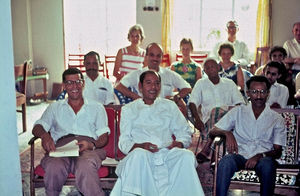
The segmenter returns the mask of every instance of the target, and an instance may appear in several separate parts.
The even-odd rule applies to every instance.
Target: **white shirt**
[[[135,143],[139,143],[150,142],[157,145],[159,149],[167,147],[171,144],[173,140],[172,135],[174,134],[176,140],[183,143],[184,147],[188,147],[191,142],[191,136],[193,131],[180,111],[177,106],[173,101],[168,100],[164,98],[157,98],[152,105],[146,105],[142,99],[138,99],[122,107],[122,112],[120,124],[120,129],[119,148],[123,153],[128,154],[130,150]]]
[[[250,55],[249,50],[245,42],[236,40],[233,43],[227,40],[226,41],[217,43],[213,49],[209,54],[208,58],[214,58],[217,62],[221,61],[221,59],[218,53],[220,45],[224,44],[226,44],[224,43],[233,45],[234,50],[234,54],[231,58],[231,60],[238,64],[242,65],[244,66],[249,64],[251,59],[250,60]]]
[[[84,75],[85,85],[83,92],[83,96],[88,99],[94,100],[94,101],[102,103],[104,105],[110,104],[115,102],[113,88],[112,84],[108,79],[101,76],[100,75],[93,81],[86,75]]]
[[[255,117],[252,108],[252,104],[238,106],[232,109],[214,125],[222,130],[229,131],[233,129],[233,134],[237,142],[238,146],[238,153],[248,159],[259,153],[267,152],[273,149],[273,143],[282,146],[286,146],[286,133],[285,129],[284,120],[280,114],[270,109],[270,107],[266,105],[265,109],[263,111],[257,119]]]
[[[161,77],[161,90],[160,97],[172,96],[174,88],[182,89],[185,88],[191,88],[190,84],[185,81],[180,75],[173,71],[172,70],[161,67],[160,67],[158,72]],[[141,74],[149,69],[150,68],[146,67],[141,70],[136,70],[131,72],[123,77],[120,82],[126,87],[134,87],[137,91],[139,88],[138,89],[139,78]],[[138,91],[139,95],[141,95],[140,91],[139,93]]]
[[[240,103],[244,103],[244,100],[236,85],[232,80],[225,78],[220,78],[220,82],[215,85],[210,81],[208,77],[201,79],[197,81],[193,89],[189,99],[189,103],[194,103],[198,108],[201,103],[202,120],[205,124],[210,117],[211,110],[216,107],[229,106],[233,106]]]
[[[34,125],[38,124],[42,125],[45,130],[50,132],[53,139],[55,143],[61,137],[69,134],[73,134],[87,136],[94,138],[96,140],[101,135],[105,133],[110,133],[110,130],[108,126],[108,122],[106,112],[102,104],[97,103],[93,101],[84,99],[84,103],[78,113],[76,114],[68,103],[68,99],[55,102],[48,106],[40,119],[36,121]]]
[[[300,42],[299,44],[295,38],[291,40],[287,40],[284,44],[283,47],[285,49],[287,53],[287,57],[290,58],[300,58]],[[300,66],[299,64],[295,64],[293,67],[293,69],[300,70]]]
[[[282,108],[286,108],[289,96],[289,91],[287,87],[284,85],[276,82],[271,86],[270,90],[270,94],[269,97],[267,101],[267,104],[272,105],[274,103],[278,103],[281,107]]]

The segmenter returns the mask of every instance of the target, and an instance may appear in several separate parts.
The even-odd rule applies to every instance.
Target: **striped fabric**
[[[122,48],[122,60],[121,64],[120,71],[122,75],[125,75],[130,72],[134,70],[141,69],[143,66],[143,64],[146,52],[144,51],[146,50],[140,50],[139,54],[135,55],[129,54],[127,50],[127,48]]]

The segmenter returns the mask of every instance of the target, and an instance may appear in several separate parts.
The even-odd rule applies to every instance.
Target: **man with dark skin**
[[[210,137],[223,136],[226,138],[226,148],[229,154],[225,155],[221,160],[218,166],[217,181],[217,195],[226,195],[229,187],[231,178],[235,172],[245,168],[248,169],[254,169],[261,183],[260,190],[260,194],[265,196],[269,195],[273,195],[274,191],[276,176],[276,161],[274,160],[281,156],[282,146],[285,146],[285,142],[286,135],[283,118],[276,112],[270,109],[270,106],[266,104],[267,99],[269,95],[270,84],[267,78],[263,76],[253,76],[247,83],[248,90],[247,93],[250,98],[251,104],[238,106],[231,110],[216,123],[214,128],[209,133]]]

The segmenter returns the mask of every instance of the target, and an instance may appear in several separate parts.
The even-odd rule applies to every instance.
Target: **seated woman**
[[[145,37],[143,27],[138,24],[133,26],[129,29],[128,38],[128,39],[131,43],[131,45],[124,48],[119,49],[119,50],[116,57],[115,64],[113,72],[113,76],[117,77],[116,78],[116,81],[120,81],[121,78],[128,73],[133,70],[141,69],[143,66],[144,60],[146,53],[144,49],[140,48],[140,45],[142,41]]]
[[[191,86],[193,88],[197,80],[198,80],[202,77],[202,73],[200,65],[194,61],[192,59],[190,55],[193,51],[193,46],[192,41],[191,39],[183,38],[180,43],[180,51],[182,52],[182,56],[183,56],[181,61],[177,61],[172,64],[170,68],[174,71],[181,75],[183,79],[187,81]]]
[[[230,44],[222,44],[219,48],[218,52],[219,56],[220,54],[221,60],[219,64],[221,65],[221,69],[219,73],[220,77],[223,77],[228,78],[233,80],[239,88],[239,89],[242,93],[244,90],[244,75],[242,70],[240,66],[232,61],[231,62],[231,58],[234,54],[234,49],[232,45]]]

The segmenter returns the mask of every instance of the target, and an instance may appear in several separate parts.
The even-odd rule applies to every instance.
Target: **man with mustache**
[[[172,99],[182,108],[186,108],[182,105],[184,104],[182,98],[186,97],[192,90],[189,84],[178,74],[172,70],[161,67],[160,66],[163,57],[163,53],[162,49],[160,45],[156,43],[152,43],[147,46],[146,51],[146,55],[147,67],[145,67],[141,70],[136,70],[131,72],[122,78],[120,82],[115,88],[124,95],[133,99],[133,100],[141,98],[141,92],[135,93],[129,90],[128,87],[133,87],[138,90],[139,77],[141,74],[143,72],[150,69],[154,70],[161,75],[161,91],[159,96]],[[179,93],[173,96],[173,89],[179,89]]]
[[[277,83],[277,79],[281,77],[282,73],[281,72],[281,66],[285,67],[281,63],[273,61],[271,62],[269,62],[266,66],[265,72],[264,73],[266,77],[269,81],[271,85],[270,91],[270,95],[267,101],[267,104],[269,104],[271,108],[286,108],[289,96],[289,92],[288,88],[284,85],[279,83]]]
[[[120,129],[119,148],[127,156],[119,162],[116,171],[118,179],[110,195],[113,196],[127,196],[132,195],[154,196],[193,195],[201,196],[204,195],[195,167],[197,166],[194,154],[190,150],[184,149],[190,145],[193,131],[184,117],[179,110],[175,103],[169,100],[159,97],[162,79],[158,73],[153,70],[147,70],[140,75],[139,80],[139,90],[142,94],[142,97],[122,107],[122,112],[120,124]]]
[[[103,105],[107,105],[115,102],[114,98],[113,87],[110,81],[99,74],[99,70],[100,60],[99,54],[97,52],[91,51],[84,56],[84,65],[86,69],[86,75],[84,75],[85,85],[85,87],[83,91],[83,96],[88,99],[94,100],[94,101],[102,103]]]
[[[271,86],[267,78],[263,76],[252,76],[247,82],[247,93],[250,99],[251,103],[247,105],[243,105],[235,107],[232,109],[216,123],[214,127],[209,133],[210,137],[223,136],[226,138],[226,148],[229,154],[225,155],[221,160],[218,166],[217,179],[217,195],[219,196],[226,195],[229,187],[231,178],[235,172],[244,169],[254,169],[259,178],[261,184],[260,189],[260,194],[266,196],[273,195],[274,191],[276,175],[276,159],[281,157],[282,147],[286,145],[286,135],[284,121],[280,114],[272,110],[266,102],[269,95],[270,86]]]

